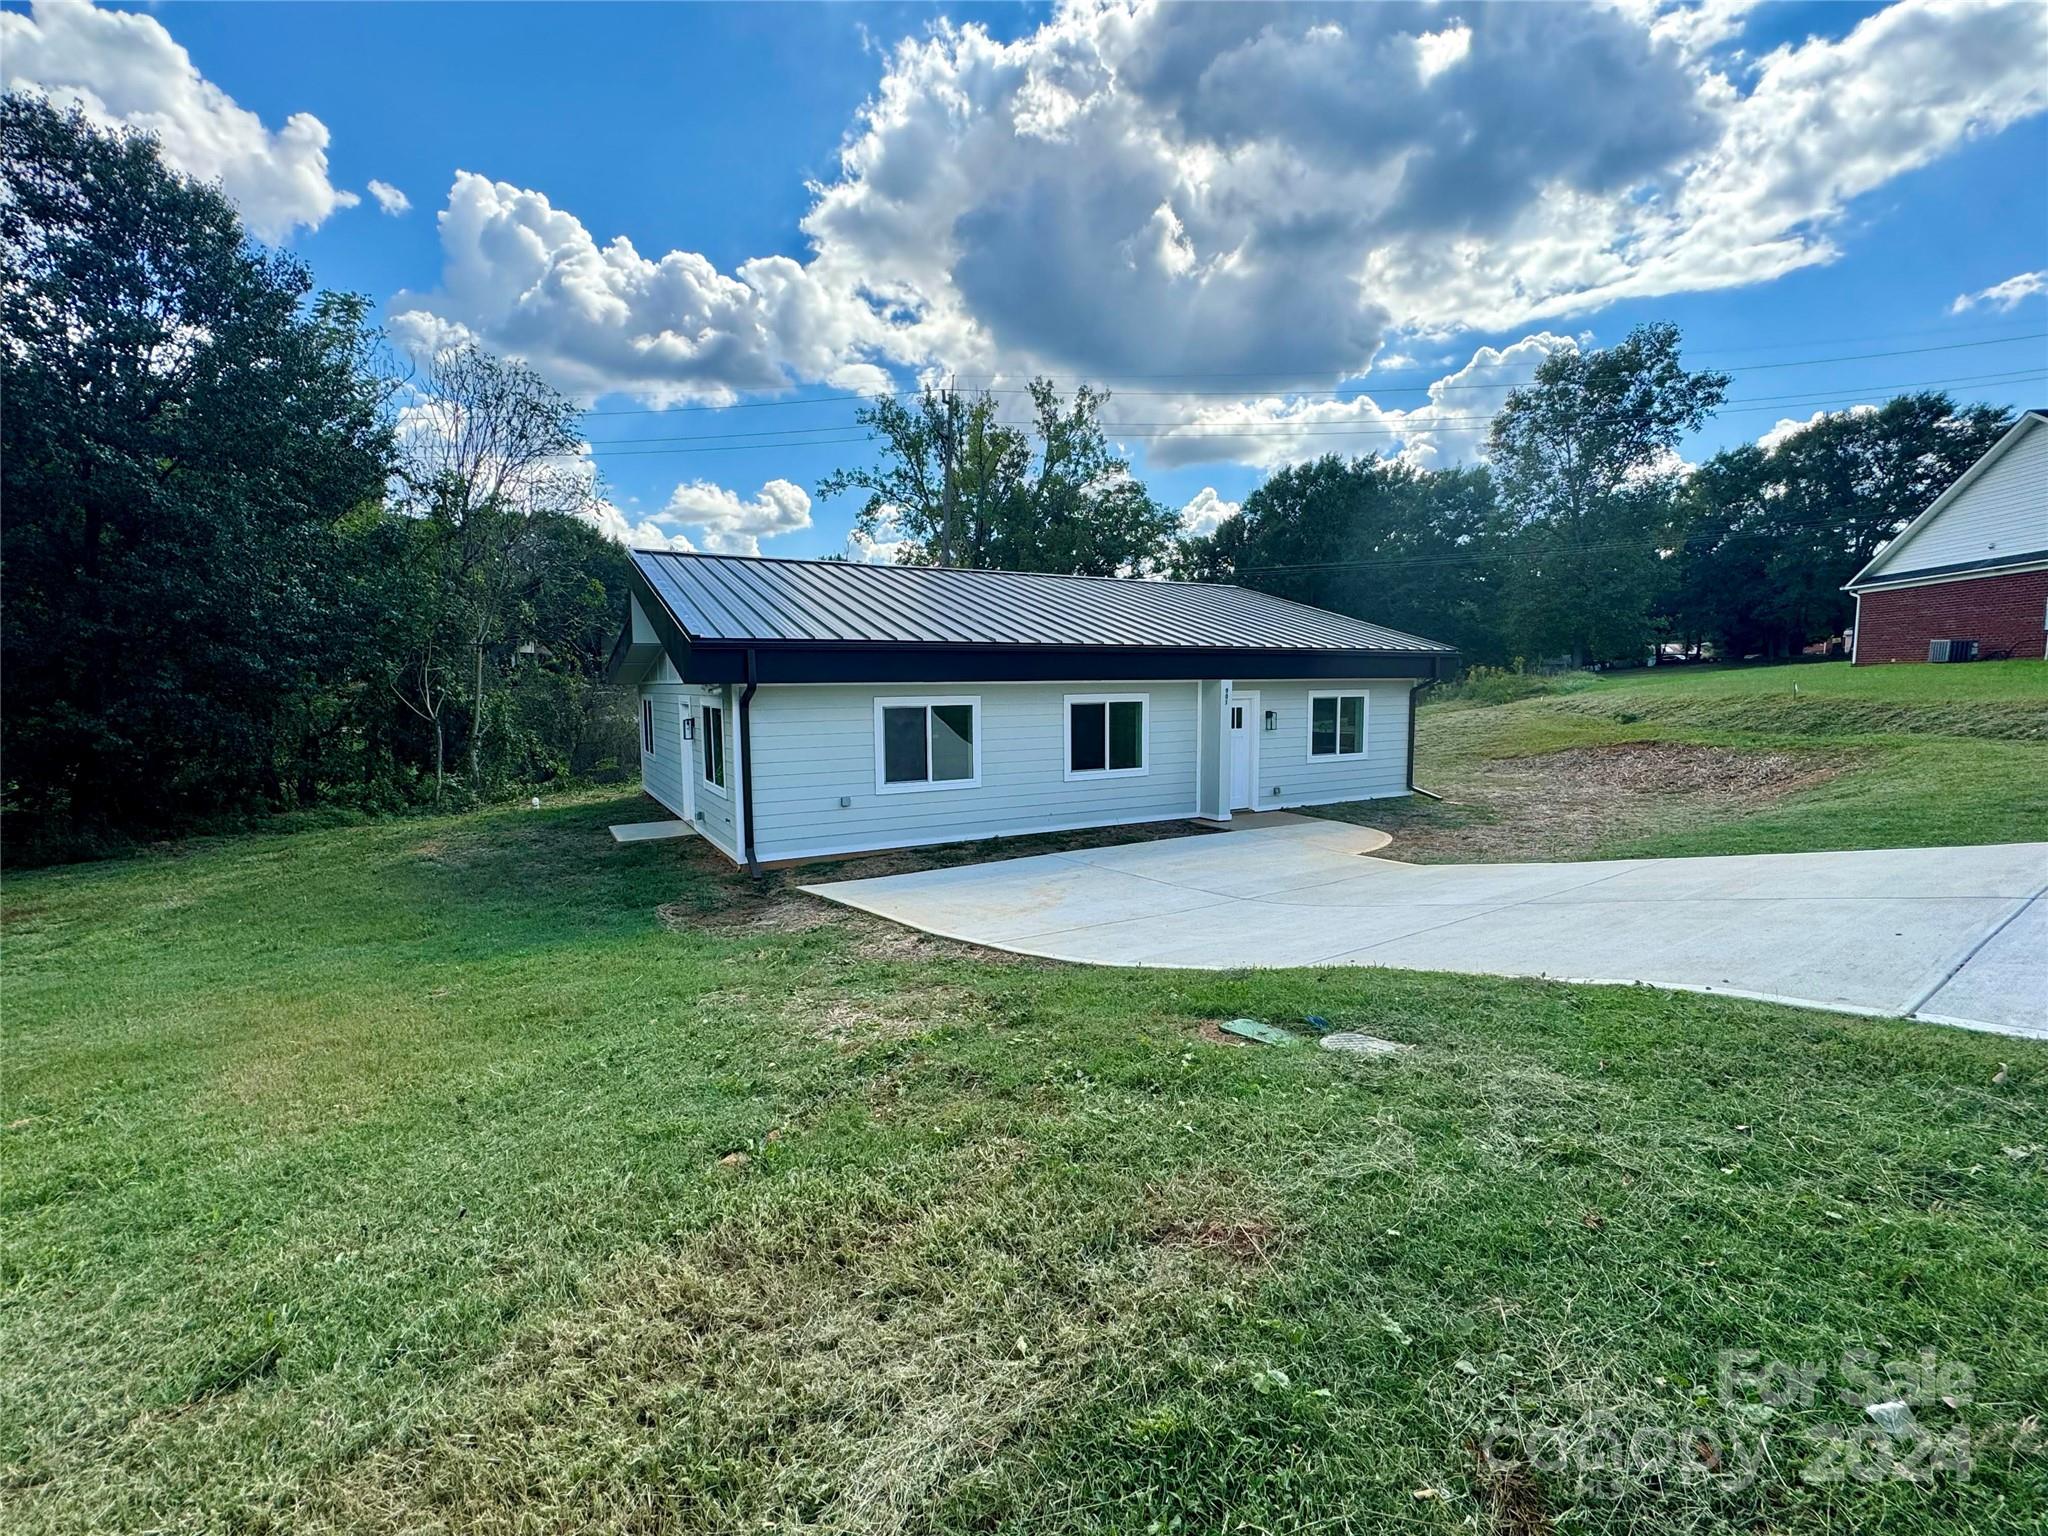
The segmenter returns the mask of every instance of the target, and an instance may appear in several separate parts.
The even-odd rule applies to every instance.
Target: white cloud
[[[1189,379],[1189,396],[1145,411],[1191,423],[1163,461],[1275,463],[1319,442],[1285,427],[1401,426],[1404,451],[1425,462],[1469,456],[1478,437],[1452,420],[1479,414],[1475,389],[1413,411],[1304,398],[1365,374],[1388,341],[1440,343],[1467,331],[1520,333],[1618,302],[1747,285],[1837,258],[1836,232],[1858,199],[1957,147],[2048,108],[2048,12],[2035,0],[1902,0],[1841,32],[1742,57],[1746,0],[1435,10],[1311,1],[1296,7],[1179,6],[1105,0],[1067,5],[1011,43],[943,20],[896,46],[803,222],[807,254],[742,262],[729,273],[686,249],[655,256],[589,229],[541,192],[460,174],[440,218],[444,271],[435,292],[401,297],[393,330],[414,341],[468,335],[527,357],[572,391],[713,402],[805,381],[872,389],[891,367],[1118,381],[1140,375]],[[1220,409],[1199,377],[1246,379],[1249,398]]]
[[[8,91],[41,91],[57,106],[76,104],[102,125],[130,127],[156,134],[167,162],[196,178],[219,181],[255,234],[266,240],[281,240],[295,228],[317,228],[334,210],[356,205],[359,197],[330,183],[327,164],[328,128],[310,113],[295,113],[275,132],[203,77],[163,25],[148,15],[102,10],[71,0],[42,0],[30,16],[0,12],[0,78]]]
[[[401,216],[412,208],[411,200],[402,190],[387,182],[372,178],[367,185],[367,189],[382,211],[389,216]]]
[[[594,527],[611,539],[632,549],[668,550],[687,553],[696,548],[685,535],[664,528],[652,521],[633,522],[627,514],[608,500],[600,500],[579,514]]]
[[[1179,535],[1183,538],[1211,536],[1222,522],[1241,513],[1243,504],[1222,499],[1213,487],[1204,487],[1180,511]]]
[[[1384,407],[1372,397],[1370,376],[1359,393],[1340,398],[1268,397],[1193,408],[1183,427],[1165,432],[1152,446],[1148,462],[1167,467],[1210,462],[1234,462],[1270,468],[1330,453],[1351,456],[1395,453],[1425,468],[1475,460],[1485,439],[1491,419],[1513,388],[1530,380],[1544,357],[1554,350],[1576,346],[1574,338],[1545,331],[1503,348],[1480,347],[1464,366],[1427,386],[1427,401],[1412,408]]]
[[[1962,313],[1981,305],[1997,309],[2002,313],[2011,311],[2028,297],[2048,293],[2048,270],[2037,270],[2019,274],[1974,293],[1959,295],[1951,305],[1951,313]]]
[[[759,555],[759,540],[810,527],[810,496],[800,487],[786,479],[770,479],[756,496],[746,500],[733,491],[702,479],[677,485],[662,513],[664,520],[700,530],[703,548],[711,552]]]
[[[1816,411],[1808,419],[1783,418],[1756,439],[1756,445],[1766,452],[1770,452],[1788,440],[1835,416],[1856,416],[1874,414],[1878,408],[1874,404],[1862,403],[1837,411]]]

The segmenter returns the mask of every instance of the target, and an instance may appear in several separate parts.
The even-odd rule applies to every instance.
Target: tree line
[[[449,352],[414,373],[390,365],[357,297],[316,292],[303,262],[253,244],[221,191],[170,171],[147,136],[105,131],[32,95],[0,100],[0,641],[6,844],[12,857],[74,853],[271,812],[333,806],[374,811],[470,799],[601,767],[633,752],[631,713],[598,679],[624,603],[626,555],[580,515],[594,489],[576,464],[576,409],[527,369],[472,349]]]
[[[148,136],[100,129],[33,96],[7,95],[0,103],[0,816],[9,856],[56,856],[278,812],[460,803],[627,765],[635,754],[633,710],[601,677],[624,611],[629,558],[587,518],[599,493],[582,448],[576,407],[525,366],[466,346],[405,367],[384,352],[362,297],[318,291],[302,261],[251,242],[221,190],[171,171]],[[1326,456],[1273,472],[1212,535],[1187,539],[1110,441],[1104,391],[1033,381],[1023,420],[1007,421],[991,395],[934,387],[860,408],[878,453],[823,480],[821,496],[861,493],[857,535],[910,562],[1094,575],[1157,574],[1238,582],[1457,644],[1468,663],[1633,661],[1658,642],[1711,643],[1723,656],[1784,656],[1841,631],[1852,610],[1839,585],[2005,430],[2008,412],[1919,393],[1683,467],[1675,448],[1723,402],[1727,376],[1684,368],[1675,328],[1649,325],[1607,350],[1555,352],[1493,420],[1484,466],[1431,470],[1384,458]]]

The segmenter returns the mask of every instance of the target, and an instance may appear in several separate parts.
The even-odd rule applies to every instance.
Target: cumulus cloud
[[[335,187],[327,174],[328,129],[318,118],[303,112],[292,114],[276,132],[203,77],[163,25],[150,16],[97,9],[76,0],[41,0],[29,15],[0,11],[0,78],[8,91],[39,91],[60,107],[75,103],[102,125],[127,127],[155,134],[168,163],[196,178],[219,181],[254,233],[265,240],[281,240],[296,228],[316,228],[335,211],[359,203],[358,195]]]
[[[1513,388],[1529,381],[1545,356],[1555,349],[1577,346],[1573,338],[1544,331],[1502,348],[1480,347],[1465,365],[1428,385],[1426,402],[1410,408],[1384,407],[1372,396],[1369,376],[1361,391],[1338,398],[1268,397],[1195,407],[1182,426],[1167,429],[1150,450],[1150,463],[1168,467],[1229,461],[1270,468],[1331,452],[1343,455],[1396,454],[1422,467],[1436,467],[1476,459],[1491,420]]]
[[[601,245],[573,214],[555,207],[544,194],[459,171],[438,220],[444,261],[440,287],[430,294],[401,293],[392,302],[391,331],[401,343],[423,354],[469,339],[522,356],[566,390],[587,396],[623,390],[662,404],[686,400],[727,403],[743,391],[776,389],[801,376],[859,389],[879,384],[887,375],[850,357],[880,323],[863,303],[834,303],[802,265],[781,256],[749,261],[729,276],[700,254],[675,250],[650,260],[622,235]]]
[[[1402,428],[1415,456],[1469,454],[1450,418],[1476,414],[1477,391],[1416,411],[1307,397],[1365,377],[1383,351],[1437,345],[1463,332],[1523,332],[1617,302],[1746,285],[1836,258],[1838,229],[1858,197],[2048,106],[2048,14],[2036,0],[1901,0],[1843,32],[1743,56],[1744,0],[1587,6],[1178,6],[1105,0],[1068,5],[1013,42],[944,20],[896,45],[803,222],[806,254],[746,261],[728,272],[687,249],[655,255],[586,227],[542,192],[461,174],[441,215],[441,283],[396,305],[395,332],[425,340],[469,336],[528,357],[568,389],[714,402],[806,381],[872,389],[894,368],[1120,381],[1139,375],[1190,380],[1185,398],[1147,408],[1188,422],[1167,462],[1237,455],[1218,446],[1235,420],[1248,464],[1294,454],[1285,429]],[[1195,378],[1245,380],[1247,399],[1211,417]]]
[[[412,208],[411,200],[400,188],[379,179],[371,179],[367,185],[367,189],[383,213],[394,217],[403,215]]]
[[[847,536],[845,552],[849,559],[865,564],[902,564],[908,559],[916,541],[902,536],[893,508],[885,508],[879,517],[875,534],[870,534],[856,527]]]
[[[1243,504],[1224,500],[1213,487],[1204,487],[1180,511],[1179,536],[1183,538],[1211,536],[1222,522],[1241,513]]]
[[[1816,411],[1808,419],[1783,418],[1756,439],[1757,446],[1768,453],[1788,440],[1835,416],[1856,416],[1874,414],[1878,408],[1874,404],[1862,403],[1837,411]]]
[[[677,485],[662,512],[662,519],[698,530],[702,537],[702,547],[710,552],[759,555],[759,540],[810,527],[810,498],[802,488],[785,479],[771,479],[750,499],[710,481],[698,480]]]
[[[2037,270],[2019,274],[1977,292],[1958,295],[1951,307],[1951,313],[1962,313],[1981,305],[1996,309],[2001,313],[2010,312],[2028,297],[2048,293],[2048,270]]]

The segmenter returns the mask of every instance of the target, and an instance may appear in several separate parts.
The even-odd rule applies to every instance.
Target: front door
[[[1255,809],[1258,762],[1259,694],[1255,691],[1234,691],[1230,707],[1231,784],[1230,809]]]

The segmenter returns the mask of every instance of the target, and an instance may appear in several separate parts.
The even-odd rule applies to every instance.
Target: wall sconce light
[[[1278,717],[1276,710],[1268,709],[1264,711],[1264,731],[1273,732],[1277,730]]]

